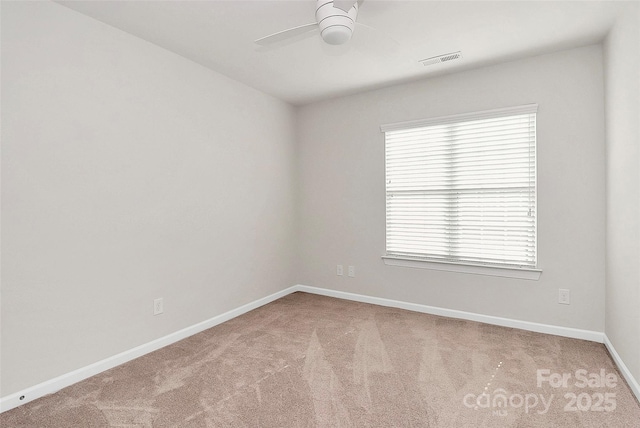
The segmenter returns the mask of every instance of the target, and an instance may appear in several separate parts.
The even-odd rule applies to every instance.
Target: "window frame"
[[[535,160],[534,165],[534,180],[533,187],[535,191],[534,208],[534,230],[535,266],[529,265],[516,265],[484,263],[476,263],[471,261],[457,260],[440,260],[429,258],[428,256],[420,257],[390,253],[388,251],[388,212],[388,208],[385,202],[385,253],[382,258],[386,265],[414,268],[422,268],[471,274],[487,275],[532,280],[538,280],[542,272],[540,268],[537,250],[538,231],[537,222],[537,208],[538,204],[537,185],[537,134],[533,143]],[[384,135],[385,151],[385,201],[387,200],[387,141],[386,132],[408,130],[414,128],[421,128],[438,125],[455,124],[468,121],[497,118],[527,114],[537,115],[538,104],[529,104],[520,106],[430,118],[426,119],[387,124],[380,127],[381,131]]]

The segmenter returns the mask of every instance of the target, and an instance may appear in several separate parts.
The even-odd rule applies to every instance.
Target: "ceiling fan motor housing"
[[[333,0],[317,0],[316,15],[316,19],[319,26],[320,32],[323,39],[326,43],[334,45],[339,45],[349,41],[353,33],[358,11],[358,5],[356,1],[347,13],[338,7],[334,7]]]

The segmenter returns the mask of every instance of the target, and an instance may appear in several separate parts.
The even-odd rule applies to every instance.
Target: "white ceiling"
[[[329,46],[314,32],[268,48],[259,47],[252,42],[265,35],[314,21],[315,0],[277,1],[217,1],[57,1],[68,7],[167,49],[241,82],[295,105],[392,84],[602,41],[614,21],[618,5],[612,1],[393,1],[365,0],[361,2],[358,22],[376,28],[357,27],[351,41],[345,46]],[[462,60],[425,67],[418,60],[462,50]]]

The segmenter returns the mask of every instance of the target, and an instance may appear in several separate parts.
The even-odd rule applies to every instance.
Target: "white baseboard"
[[[603,343],[604,339],[604,333],[600,332],[537,323],[498,317],[450,309],[436,307],[388,299],[362,295],[340,291],[307,286],[303,285],[298,285],[294,287],[295,291],[300,291],[332,297],[389,307],[399,308],[422,313],[467,320],[542,333]]]
[[[294,286],[257,300],[194,325],[105,359],[33,386],[13,394],[0,398],[0,413],[12,409],[76,383],[107,370],[164,347],[217,325],[271,302],[296,291]]]
[[[345,292],[302,285],[295,285],[202,322],[87,366],[25,389],[19,392],[0,398],[0,413],[47,395],[109,369],[125,363],[229,320],[280,298],[297,291],[383,306],[409,310],[417,312],[467,320],[572,338],[587,340],[605,344],[634,393],[640,401],[640,387],[604,333],[503,318],[400,301]]]
[[[604,343],[612,357],[619,370],[622,374],[627,382],[632,391],[640,403],[640,384],[634,377],[615,349],[613,345],[610,341],[606,334],[604,336]]]

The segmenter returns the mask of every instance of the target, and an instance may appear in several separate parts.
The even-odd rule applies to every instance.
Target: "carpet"
[[[0,415],[1,427],[431,427],[640,427],[640,406],[602,344],[302,293],[297,292],[217,326]]]

